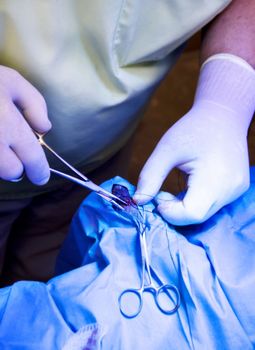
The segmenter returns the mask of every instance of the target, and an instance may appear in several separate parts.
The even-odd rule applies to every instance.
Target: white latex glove
[[[46,104],[41,94],[26,80],[16,71],[7,67],[0,66],[0,178],[6,180],[14,180],[20,177],[25,169],[28,178],[35,184],[42,185],[48,181],[50,174],[49,167],[44,152],[31,128],[40,133],[48,132],[51,127],[51,124],[48,119]]]
[[[134,199],[139,204],[144,204],[157,194],[164,180],[172,169],[177,167],[189,175],[188,180],[188,188],[183,200],[179,200],[170,193],[162,192],[156,197],[159,212],[169,222],[176,225],[185,225],[203,222],[225,205],[236,199],[249,188],[249,162],[247,148],[247,131],[255,109],[255,72],[250,65],[238,57],[227,54],[218,54],[207,60],[201,70],[194,104],[190,111],[168,130],[159,142],[152,154],[142,169]]]

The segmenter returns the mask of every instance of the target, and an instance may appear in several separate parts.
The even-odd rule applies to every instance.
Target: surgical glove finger
[[[188,189],[182,200],[168,193],[159,193],[155,199],[158,204],[157,209],[164,218],[172,224],[177,225],[187,225],[201,223],[205,221],[213,215],[225,205],[238,198],[249,186],[249,178],[243,178],[243,179],[233,176],[233,181],[231,186],[224,186],[222,187],[220,183],[221,175],[213,177],[208,176],[210,172],[202,171],[198,171],[189,176],[189,180]],[[222,179],[224,178],[224,174],[222,174]]]
[[[13,69],[0,65],[0,88],[15,104],[20,110],[23,116],[24,116],[31,128],[40,133],[44,133],[48,132],[51,128],[51,123],[48,118],[47,109],[46,103],[43,97],[38,90],[16,71]]]
[[[7,146],[0,143],[0,177],[1,179],[10,181],[14,181],[22,176],[23,172],[23,167],[22,163],[12,149],[11,149]]]
[[[49,166],[44,152],[35,135],[31,129],[21,115],[16,117],[20,119],[19,131],[13,135],[12,141],[10,145],[12,149],[23,164],[27,176],[31,182],[37,185],[44,185],[49,180],[50,174]],[[16,113],[19,114],[19,113],[16,109]]]
[[[168,141],[166,142],[164,141],[168,138],[165,135],[161,140],[145,164],[140,174],[135,194],[133,197],[134,201],[140,205],[146,204],[148,202],[157,194],[169,172],[177,165],[176,160],[173,153],[170,152],[171,146]]]
[[[35,184],[40,185],[45,184],[48,180],[50,175],[49,166],[42,148],[35,136],[31,128],[40,133],[45,133],[51,128],[51,124],[48,118],[46,104],[40,93],[16,71],[7,67],[0,66],[0,143],[1,147],[4,151],[0,153],[0,177],[7,180],[14,180],[20,177],[25,169],[28,178]]]
[[[190,184],[186,193],[185,194],[183,199],[180,199],[167,192],[160,192],[155,200],[158,205],[157,209],[165,220],[169,222],[174,225],[187,225],[200,223],[204,221],[215,213],[220,209],[220,202],[215,203],[215,193],[210,189],[210,185],[206,179],[198,178],[192,179],[191,175],[189,180]]]

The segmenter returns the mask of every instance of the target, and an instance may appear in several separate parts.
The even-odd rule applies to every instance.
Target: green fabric
[[[60,1],[44,0],[0,0],[0,64],[12,67],[17,70],[35,86],[45,97],[53,127],[47,138],[48,143],[74,165],[98,164],[118,150],[134,130],[137,123],[139,112],[149,98],[154,89],[177,59],[180,52],[180,46],[195,32],[208,22],[228,4],[230,0],[148,0],[144,1],[130,0],[95,0],[91,1],[79,0],[64,0]],[[27,195],[34,190],[25,184],[8,185],[4,182],[0,182],[0,198],[6,197],[9,193]]]

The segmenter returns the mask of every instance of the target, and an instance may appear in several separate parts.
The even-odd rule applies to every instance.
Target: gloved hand
[[[40,185],[44,184],[48,181],[50,174],[48,163],[42,148],[40,145],[31,128],[40,133],[48,132],[51,127],[51,124],[48,118],[46,104],[41,94],[26,80],[18,73],[14,70],[4,66],[0,66],[0,160],[0,178],[7,180],[14,180],[20,177],[24,170],[31,181],[35,184]]]
[[[190,111],[168,130],[159,142],[152,154],[142,169],[134,199],[139,204],[144,204],[157,194],[164,180],[173,168],[177,167],[188,174],[188,188],[183,200],[179,200],[170,193],[162,192],[155,198],[158,205],[158,210],[165,219],[174,225],[185,225],[203,222],[225,205],[239,197],[249,186],[249,164],[247,148],[247,131],[255,109],[255,72],[250,65],[238,57],[227,54],[218,54],[207,60],[201,70],[194,104]]]

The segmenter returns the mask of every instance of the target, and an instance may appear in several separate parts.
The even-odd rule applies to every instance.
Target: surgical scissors
[[[118,303],[119,301],[119,308],[122,315],[127,318],[133,318],[139,315],[142,309],[143,305],[143,295],[145,292],[149,292],[153,294],[156,305],[161,312],[167,315],[171,315],[177,311],[180,305],[180,294],[178,289],[175,285],[171,284],[163,284],[161,280],[155,271],[150,264],[148,251],[147,247],[146,236],[146,226],[142,227],[139,224],[139,241],[141,254],[142,268],[141,279],[141,283],[140,288],[129,288],[124,290],[119,296]],[[124,299],[129,295],[134,295],[137,299],[138,305],[134,312],[129,312],[124,310]],[[160,298],[163,294],[166,297],[170,306],[166,307],[161,304]],[[152,275],[159,285],[158,287],[153,283]],[[147,285],[145,282],[146,276],[147,272]]]
[[[94,192],[115,206],[119,209],[123,210],[123,206],[127,205],[126,204],[124,200],[105,190],[101,187],[97,185],[89,179],[65,160],[46,143],[43,138],[44,134],[40,134],[34,131],[35,135],[36,135],[41,146],[43,146],[47,149],[71,170],[77,175],[81,178],[72,176],[58,170],[54,169],[50,167],[50,171],[58,175],[83,186]]]

